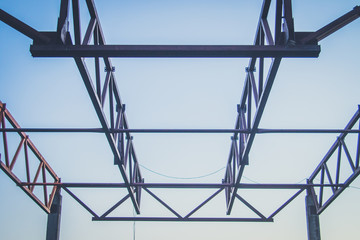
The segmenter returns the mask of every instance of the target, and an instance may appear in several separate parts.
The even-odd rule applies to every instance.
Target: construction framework
[[[291,0],[276,0],[275,24],[273,33],[268,22],[271,0],[264,0],[261,10],[253,45],[107,45],[96,8],[93,0],[85,0],[90,20],[84,34],[81,34],[79,0],[61,0],[59,17],[56,32],[39,32],[0,8],[0,20],[33,40],[30,50],[33,57],[62,57],[73,58],[81,76],[99,120],[102,128],[87,129],[83,128],[21,128],[4,104],[0,102],[0,123],[4,146],[4,152],[0,157],[0,168],[49,215],[47,239],[59,239],[61,204],[60,189],[64,190],[91,214],[94,221],[202,221],[241,222],[245,221],[258,222],[271,222],[278,213],[303,192],[307,193],[306,202],[307,206],[308,236],[310,240],[320,239],[319,216],[350,184],[360,174],[360,128],[359,124],[360,112],[359,108],[344,129],[260,129],[259,124],[281,62],[283,58],[308,58],[318,57],[320,52],[319,41],[356,19],[360,16],[360,7],[356,6],[350,11],[317,31],[311,32],[296,32],[294,26]],[[240,103],[237,108],[237,116],[234,129],[130,129],[125,112],[125,106],[121,100],[111,61],[113,57],[130,58],[250,58]],[[150,133],[228,133],[232,134],[228,159],[226,163],[224,178],[217,183],[212,184],[196,183],[146,183],[141,173],[132,135],[133,132]],[[330,133],[340,134],[305,184],[252,184],[242,183],[244,169],[250,163],[249,155],[256,135],[270,133]],[[26,134],[30,132],[93,132],[105,134],[114,158],[114,164],[118,167],[124,183],[70,183],[62,182]],[[178,213],[168,204],[150,190],[154,188],[211,189],[215,190],[208,198],[184,216]],[[297,192],[268,216],[262,213],[238,193],[238,189],[296,189]],[[70,188],[123,188],[127,190],[127,194],[104,213],[97,213],[72,192]],[[108,217],[116,208],[130,199],[136,213],[140,215],[141,197],[143,190],[172,213],[174,217]],[[221,192],[225,192],[225,196],[228,218],[208,217],[202,218],[191,216]],[[237,199],[258,216],[254,218],[231,217],[231,212]],[[19,152],[23,148],[25,152],[24,162],[27,167],[26,179],[19,179],[12,170],[15,164],[19,162]],[[9,156],[8,149],[7,132],[17,132],[21,138],[14,157]],[[352,158],[346,143],[347,134],[358,134],[356,159]],[[39,161],[37,171],[32,179],[30,171],[28,153],[30,149]],[[93,58],[95,65],[95,79],[92,78],[84,58]],[[352,172],[344,181],[340,181],[340,170],[345,165],[350,166]],[[327,166],[335,155],[336,172],[332,173]],[[100,64],[102,60],[107,72],[103,79],[100,73]],[[44,196],[37,196],[34,192],[35,187],[42,188]],[[72,3],[72,29],[69,25],[69,7]],[[265,58],[271,59],[271,64],[267,73],[265,67]],[[330,190],[330,195],[323,195],[326,190]]]

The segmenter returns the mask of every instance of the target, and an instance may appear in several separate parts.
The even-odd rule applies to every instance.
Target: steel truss
[[[36,30],[0,9],[0,20],[34,40],[30,50],[33,57],[73,57],[101,124],[100,129],[22,129],[6,109],[4,104],[0,103],[0,122],[4,145],[5,163],[1,162],[1,169],[37,203],[49,214],[55,194],[61,187],[90,213],[95,221],[246,221],[272,222],[274,216],[305,190],[315,203],[316,214],[323,212],[359,174],[360,138],[360,129],[353,129],[360,117],[359,109],[343,130],[325,129],[259,129],[259,124],[272,88],[282,58],[294,57],[318,57],[320,50],[318,42],[360,16],[359,6],[315,32],[296,32],[294,28],[291,0],[276,0],[275,24],[273,33],[270,28],[268,18],[271,0],[264,0],[253,45],[219,46],[200,45],[196,46],[172,45],[155,46],[151,45],[107,45],[93,0],[85,0],[90,19],[85,33],[81,35],[79,0],[72,0],[73,35],[70,31],[68,21],[69,17],[69,0],[61,0],[60,12],[56,32],[40,32]],[[125,106],[121,101],[110,57],[239,57],[246,57],[250,58],[240,103],[234,129],[130,129],[125,112]],[[221,183],[205,184],[145,183],[140,170],[131,132],[161,133],[203,133],[208,132],[217,133],[233,133],[224,178]],[[305,184],[245,184],[241,182],[245,168],[249,163],[249,156],[256,134],[275,133],[315,133],[338,132],[339,136],[324,158]],[[105,134],[114,157],[114,162],[118,167],[124,183],[109,184],[105,183],[62,183],[29,139],[25,132],[96,132]],[[213,193],[193,210],[182,216],[150,190],[152,188],[214,189]],[[294,189],[298,191],[267,217],[239,194],[239,189]],[[72,188],[126,188],[128,193],[108,210],[101,214],[96,213],[70,190]],[[174,217],[109,217],[108,215],[130,198],[136,212],[140,214],[141,192],[147,193],[172,213]],[[226,214],[230,215],[236,199],[256,214],[257,218],[227,217],[219,218],[209,217],[199,218],[191,216],[224,190],[227,208]],[[25,148],[25,164],[29,165],[27,154],[29,147],[40,162],[33,181],[27,171],[27,178],[23,180],[18,179],[12,170],[21,148]],[[12,160],[8,157],[6,132],[17,132],[21,139],[18,149]],[[352,158],[344,138],[350,133],[358,134],[355,160]],[[345,161],[341,161],[343,151],[352,172],[344,181],[340,181],[340,171]],[[95,79],[91,78],[85,58],[93,58],[95,67]],[[44,193],[44,201],[39,200],[32,190],[37,186],[42,186]],[[335,175],[329,170],[328,163],[337,152]],[[269,69],[265,70],[265,57],[271,61]],[[101,76],[101,62],[105,66],[106,74]],[[328,190],[333,193],[326,199],[323,193]],[[53,182],[47,182],[46,173],[52,176]],[[47,188],[52,188],[50,198],[47,198]],[[40,173],[42,171],[43,181],[37,182]],[[6,120],[13,128],[7,128]],[[320,174],[320,181],[316,180]]]
[[[23,181],[24,181],[30,184],[36,184],[41,175],[43,184],[50,183],[60,183],[60,179],[44,158],[25,132],[20,131],[18,133],[20,140],[15,153],[14,156],[9,156],[8,140],[6,132],[2,133],[4,149],[4,161],[3,163],[0,154],[0,168],[36,203],[45,211],[49,213],[56,192],[59,186],[55,185],[51,185],[50,196],[48,198],[48,186],[44,184],[42,188],[43,196],[39,196],[34,193],[35,185],[20,186]],[[0,127],[4,130],[9,123],[14,129],[20,129],[19,125],[7,109],[5,104],[0,101]],[[15,164],[20,165],[19,155],[22,149],[24,150],[24,156],[23,161],[26,168],[26,174],[25,179],[19,179],[16,173],[13,171]],[[30,166],[35,164],[37,167],[36,173],[32,173]],[[32,162],[31,154],[35,157],[37,162]],[[49,182],[49,177],[51,177],[52,182]]]
[[[63,189],[92,215],[94,221],[180,221],[185,222],[198,221],[207,222],[211,221],[234,222],[272,222],[274,217],[305,190],[311,193],[311,196],[315,197],[316,209],[319,215],[360,173],[359,161],[360,151],[360,111],[358,110],[339,136],[336,141],[317,168],[311,176],[306,184],[251,184],[237,183],[206,184],[164,183],[130,183],[131,189],[142,189],[155,199],[172,213],[175,217],[108,217],[114,210],[130,198],[130,193],[125,196],[104,213],[98,214],[93,210],[69,189],[74,188],[128,188],[129,185],[125,183],[61,183],[58,177],[52,182],[47,182],[45,177],[42,182],[36,182],[40,171],[38,170],[33,181],[30,181],[29,174],[25,182],[20,180],[11,172],[12,167],[15,163],[22,143],[20,145],[11,163],[6,156],[5,163],[0,161],[1,169],[11,177],[16,184],[29,194],[28,189],[33,189],[37,186],[43,187],[45,199],[47,187],[52,187],[51,202],[45,201],[48,208],[42,208],[49,213],[49,208],[54,197],[56,190]],[[297,190],[297,192],[281,205],[270,215],[266,216],[240,195],[236,193],[236,198],[258,216],[257,218],[233,217],[213,218],[215,217],[190,217],[196,212],[204,206],[220,193],[228,188],[249,189],[259,190],[260,189],[272,189]],[[160,189],[214,189],[215,192],[186,215],[182,216],[150,190],[151,188]],[[5,128],[5,118],[13,125],[15,129],[21,129],[4,105],[1,105],[2,115],[1,121],[2,131],[5,145],[7,148],[6,132],[15,132],[10,128]],[[343,182],[339,181],[341,165],[341,149],[344,149],[347,158],[353,172]],[[351,155],[345,143],[345,138],[349,133],[358,134],[355,163],[352,159]],[[333,182],[328,168],[326,164],[330,157],[337,150],[339,151],[337,160],[338,164],[335,170],[337,179]],[[323,205],[323,191],[330,188],[333,194]],[[41,163],[40,166],[45,166],[52,175],[56,175],[42,157]],[[312,183],[320,172],[321,178],[320,183]],[[324,178],[325,170],[329,181],[325,183]],[[319,198],[316,198],[316,191],[318,188],[320,193]],[[41,206],[36,196],[30,195]],[[359,125],[359,129],[353,129],[357,122]],[[21,137],[26,133],[17,131]],[[5,147],[5,156],[7,152]]]

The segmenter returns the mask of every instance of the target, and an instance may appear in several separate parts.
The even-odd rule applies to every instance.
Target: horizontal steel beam
[[[187,218],[165,217],[109,217],[101,218],[93,217],[92,220],[95,221],[150,221],[155,222],[153,221],[172,222],[273,222],[273,218],[264,218],[266,219],[260,218],[210,218],[212,217],[206,218]]]
[[[253,132],[253,129],[110,129],[106,132],[115,133],[249,133]],[[349,134],[360,133],[360,130],[352,129],[258,129],[254,130],[257,134],[284,134],[288,133],[293,134],[297,133],[300,134],[333,134],[344,133]],[[105,133],[105,130],[102,128],[17,128],[0,128],[0,132],[25,132],[48,133]]]
[[[50,45],[45,45],[33,44],[30,48],[33,57],[99,57],[142,58],[152,57],[187,58],[200,58],[204,57],[209,58],[235,58],[258,57],[318,57],[320,52],[320,45],[298,45],[289,47],[283,46],[265,46],[243,45]]]
[[[133,187],[156,188],[176,188],[191,189],[195,188],[200,189],[214,188],[235,187],[236,184],[229,184],[225,183],[221,184],[215,183],[132,183],[128,185]],[[272,183],[264,184],[258,184],[238,183],[236,187],[244,189],[305,189],[311,187],[345,187],[344,184],[270,184]],[[125,188],[128,186],[123,183],[29,183],[23,182],[18,185],[23,186],[50,186],[54,185],[65,188]]]

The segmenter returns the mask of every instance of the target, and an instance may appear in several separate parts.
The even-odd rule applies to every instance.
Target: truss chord
[[[235,185],[239,188],[246,189],[306,189],[310,187],[336,187],[334,186],[342,187],[346,186],[343,184],[312,184],[314,183],[301,184],[297,183],[293,184],[275,184],[269,183],[265,184],[261,183],[242,183]],[[134,183],[129,185],[132,187],[157,188],[185,188],[201,188],[205,189],[212,188],[218,188],[235,187],[234,184],[222,183],[221,184],[217,183]],[[64,183],[56,182],[52,183],[26,182],[21,182],[16,185],[23,186],[41,186],[45,185],[50,186],[55,186],[71,188],[125,188],[128,186],[124,183]]]
[[[340,133],[355,134],[360,134],[360,130],[350,129],[262,129],[264,128],[251,129],[243,128],[244,124],[242,123],[236,129],[132,129],[124,128],[122,123],[123,116],[118,116],[120,123],[116,123],[117,128],[105,130],[102,128],[0,128],[0,132],[25,132],[32,133],[30,132],[43,133],[106,133],[104,132],[114,133],[173,133],[229,133],[242,134],[242,139],[246,139],[247,135],[253,132],[257,134],[336,134]],[[241,123],[245,120],[237,120]]]
[[[251,218],[191,218],[161,217],[107,217],[103,218],[97,217],[93,217],[92,220],[95,221],[139,221],[146,222],[150,221],[155,222],[273,222],[273,219]]]

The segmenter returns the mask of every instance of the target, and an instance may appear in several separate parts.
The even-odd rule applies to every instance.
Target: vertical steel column
[[[46,240],[59,240],[60,230],[61,211],[62,197],[60,193],[60,187],[56,192],[54,198],[51,208],[50,213],[48,216],[47,227]]]
[[[307,228],[308,236],[308,240],[319,240],[321,239],[320,234],[320,229],[319,216],[317,212],[317,210],[314,199],[316,199],[316,196],[314,195],[309,191],[308,191],[305,199],[306,209]]]

